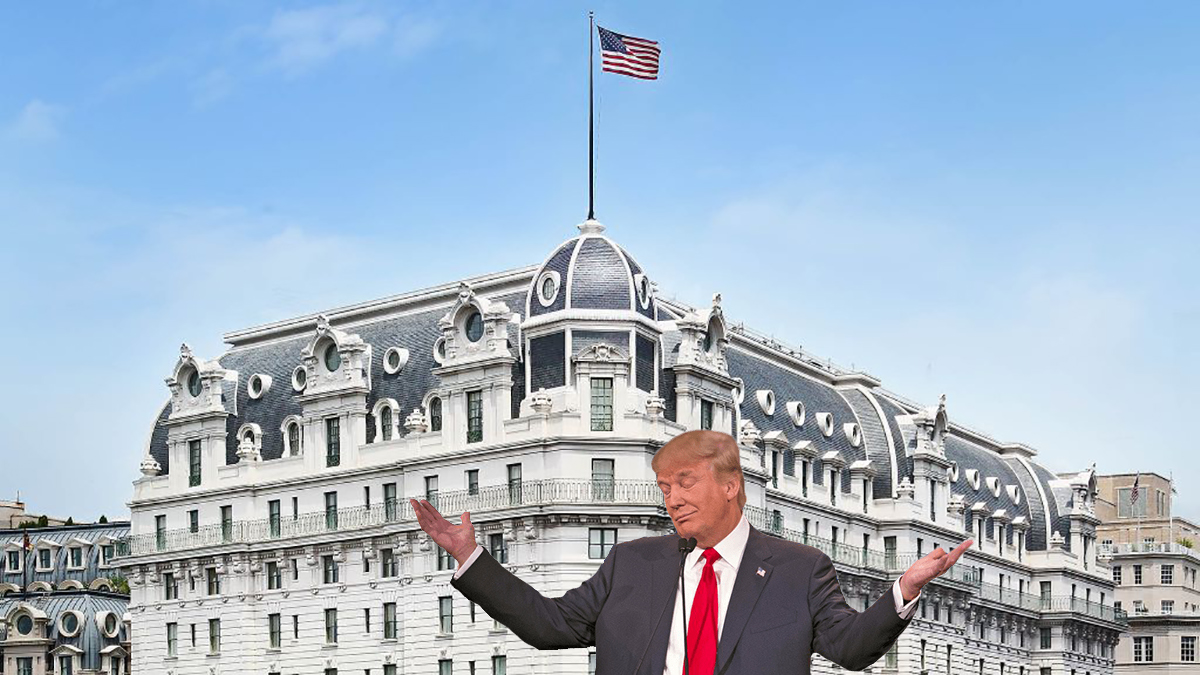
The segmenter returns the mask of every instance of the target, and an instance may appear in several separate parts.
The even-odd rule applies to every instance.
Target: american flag
[[[1135,477],[1135,481],[1132,487],[1131,496],[1131,504],[1137,503],[1139,486],[1140,474]]]
[[[601,42],[602,70],[622,74],[641,79],[657,80],[660,52],[658,43],[650,40],[622,35],[597,26]]]

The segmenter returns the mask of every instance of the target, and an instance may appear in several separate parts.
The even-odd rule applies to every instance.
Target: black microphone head
[[[682,553],[689,553],[694,550],[697,544],[695,536],[688,539],[680,538],[678,543],[679,551]]]

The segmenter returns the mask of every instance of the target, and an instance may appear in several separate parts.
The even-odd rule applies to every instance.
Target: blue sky
[[[223,332],[541,260],[586,214],[586,11],[610,29],[661,41],[662,77],[656,83],[597,73],[597,216],[668,294],[699,305],[721,290],[729,317],[839,363],[868,370],[896,392],[930,404],[946,392],[951,418],[1001,439],[1030,443],[1050,469],[1178,473],[1180,513],[1200,519],[1200,469],[1185,460],[1199,449],[1189,426],[1192,384],[1200,377],[1197,208],[1200,204],[1200,66],[1195,3],[762,3],[318,3],[212,2],[9,5],[0,26],[0,305],[5,386],[0,387],[0,499],[21,491],[31,509],[80,518],[121,515],[181,341],[208,358],[220,353]]]

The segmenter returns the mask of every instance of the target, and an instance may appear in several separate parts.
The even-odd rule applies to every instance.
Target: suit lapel
[[[640,673],[648,673],[652,675],[661,675],[661,670],[656,672],[652,664],[659,664],[659,668],[665,661],[676,604],[675,600],[678,588],[680,555],[675,545],[679,539],[669,537],[661,557],[653,562],[651,568],[651,577],[652,581],[648,607],[654,608],[649,614],[653,621],[648,627],[653,630]],[[656,631],[653,622],[658,622]]]
[[[772,567],[767,561],[772,555],[766,540],[766,536],[751,527],[747,545],[740,564],[723,626],[717,654],[718,672],[724,672],[762,591],[771,575]]]

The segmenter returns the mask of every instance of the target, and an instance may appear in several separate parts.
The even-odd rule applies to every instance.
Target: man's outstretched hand
[[[961,543],[948,554],[940,546],[914,563],[902,576],[899,581],[905,603],[916,597],[922,587],[934,578],[948,570],[973,543],[973,539],[968,539]]]
[[[461,525],[454,525],[447,520],[426,500],[409,499],[421,529],[429,535],[434,542],[451,554],[460,565],[468,559],[477,545],[474,528],[470,520],[470,512],[464,512],[461,517]]]

